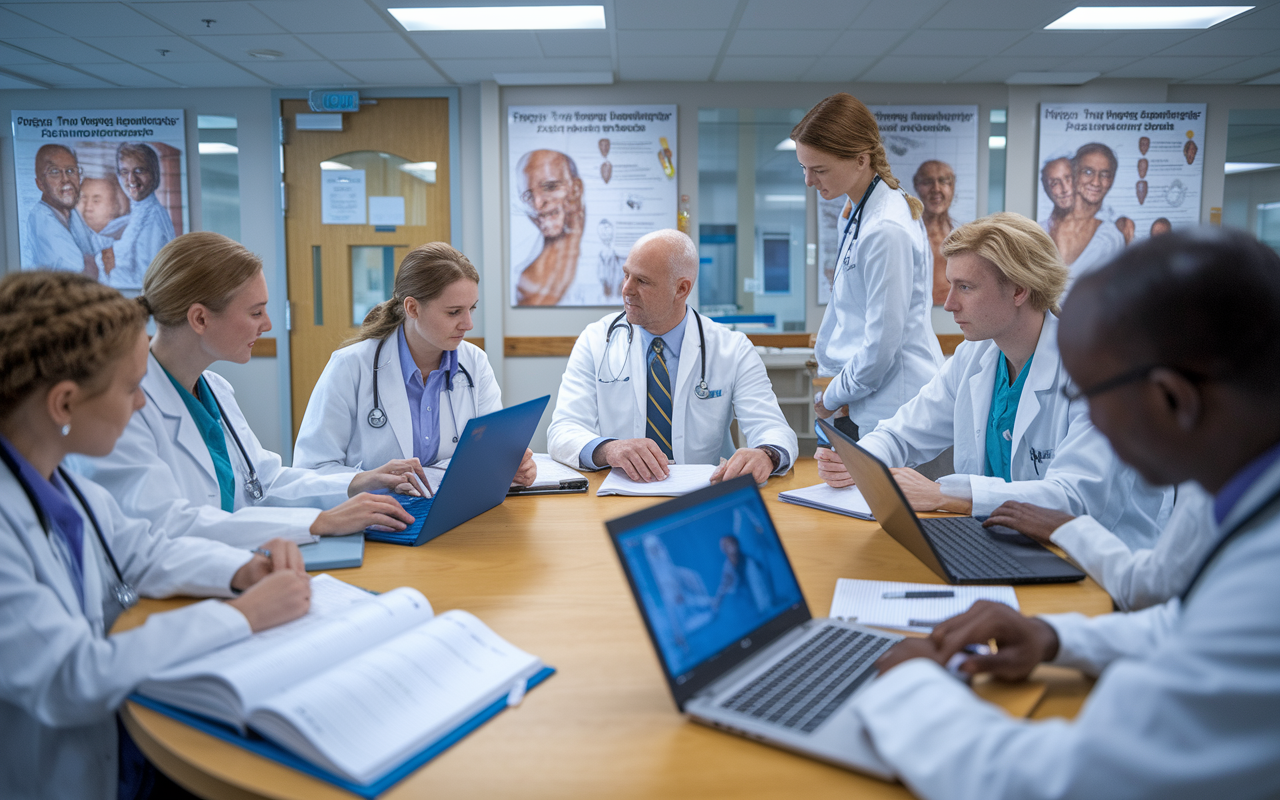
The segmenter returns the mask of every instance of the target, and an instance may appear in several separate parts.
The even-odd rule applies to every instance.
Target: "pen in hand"
[[[882,594],[882,599],[921,599],[954,598],[954,592],[950,590],[939,590],[921,591],[900,591],[886,592]]]

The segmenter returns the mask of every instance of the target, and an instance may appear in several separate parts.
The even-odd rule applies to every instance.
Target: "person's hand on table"
[[[892,468],[891,473],[912,508],[916,511],[944,511],[967,514],[972,512],[972,501],[947,496],[942,493],[940,485],[911,468]]]
[[[422,482],[426,484],[426,473],[417,457],[406,459],[394,459],[375,469],[358,473],[353,478],[348,487],[348,497],[354,497],[360,493],[381,489],[389,489],[398,493],[416,496],[420,494],[410,475],[416,474]]]
[[[826,447],[818,447],[815,452],[814,457],[817,463],[819,477],[828,485],[834,488],[841,488],[854,485],[854,481],[835,451]]]
[[[527,487],[532,485],[536,479],[537,471],[537,465],[533,458],[533,452],[527,448],[513,482],[516,484]]]
[[[233,575],[230,585],[235,591],[243,591],[256,584],[270,574],[282,571],[292,571],[305,574],[305,566],[304,559],[296,543],[276,537],[253,551],[254,556]]]
[[[1072,515],[1059,511],[1038,506],[1033,504],[1016,501],[1006,501],[994,510],[990,516],[983,523],[984,527],[999,525],[1011,528],[1043,544],[1049,544],[1051,535],[1060,527],[1076,518]]]
[[[728,460],[723,462],[711,475],[710,482],[716,483],[733,479],[741,475],[750,474],[757,484],[765,483],[774,469],[773,460],[767,452],[758,448],[739,448]]]
[[[254,552],[253,558],[236,572],[231,581],[231,588],[245,591],[241,596],[226,602],[245,616],[253,633],[296,619],[308,611],[310,599],[310,580],[305,571],[304,559],[295,543],[282,539],[273,539]]]
[[[638,482],[651,482],[663,480],[669,476],[666,456],[656,442],[647,438],[619,439],[605,442],[598,446],[593,455],[593,459],[596,464],[607,463],[610,467],[620,469],[632,480]]]
[[[1025,679],[1039,663],[1052,660],[1058,654],[1059,640],[1053,627],[1037,617],[1026,617],[1005,604],[979,600],[964,613],[943,622],[934,628],[929,637],[944,658],[949,658],[969,644],[985,644],[994,639],[996,647],[990,655],[972,655],[959,667],[959,671],[972,675],[988,672],[1003,680],[1016,681]]]
[[[339,505],[320,513],[310,528],[311,535],[345,535],[359,532],[371,526],[378,526],[389,531],[401,531],[414,522],[414,518],[405,510],[397,500],[389,496],[363,493],[353,497]]]
[[[945,666],[946,659],[941,654],[935,643],[929,638],[908,637],[900,641],[883,654],[877,661],[875,666],[881,675],[901,663],[916,658],[927,658]]]

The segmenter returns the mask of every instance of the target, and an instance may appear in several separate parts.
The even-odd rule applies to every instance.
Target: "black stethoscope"
[[[626,351],[629,352],[633,337],[633,327],[626,319],[626,312],[622,311],[611,322],[606,333],[606,347],[600,363],[600,370],[604,369],[609,360],[609,353],[612,346],[613,334],[618,330],[626,329]],[[700,357],[700,380],[694,389],[695,396],[700,399],[708,399],[711,395],[706,379],[705,335],[699,312],[694,310],[694,317],[698,328]],[[598,370],[597,378],[600,383],[612,383],[629,381],[630,376],[622,377],[620,372],[615,372],[612,378],[605,379]]]
[[[111,593],[117,602],[125,611],[138,603],[138,594],[125,580],[110,547],[107,543],[95,514],[80,490],[60,465],[57,470],[63,481],[70,489],[85,512],[115,575],[116,580]],[[34,491],[22,477],[19,467],[5,447],[0,447],[0,458],[5,464],[25,493],[47,538],[51,537],[51,526],[43,508],[39,503]]]
[[[380,360],[380,354],[387,339],[382,339],[376,347],[373,368],[373,407],[369,413],[367,419],[369,425],[374,428],[383,428],[387,422],[387,417],[381,406],[378,383],[378,373],[381,367]],[[466,379],[473,398],[474,416],[478,417],[478,401],[476,397],[474,380],[467,369],[459,361],[458,370]],[[451,398],[449,406],[455,432],[452,441],[456,444],[459,440],[459,430]],[[452,399],[453,379],[451,374],[446,374],[446,389]]]
[[[233,426],[227,418],[226,413],[216,395],[206,381],[205,386],[219,411],[221,419],[230,433],[236,446],[241,454],[248,470],[248,477],[245,481],[244,487],[247,494],[253,501],[260,501],[264,496],[264,491],[254,465]]]
[[[857,206],[852,212],[842,234],[839,252],[843,254],[843,266],[850,267],[851,254],[845,253],[845,244],[852,228],[852,241],[856,242],[860,233],[863,211],[868,200],[876,186],[882,178],[876,174]]]

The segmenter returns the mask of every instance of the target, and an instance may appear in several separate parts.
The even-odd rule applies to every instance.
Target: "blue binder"
[[[414,755],[377,781],[366,785],[357,784],[318,767],[251,731],[246,736],[228,725],[134,693],[127,698],[131,701],[168,716],[207,734],[239,746],[258,755],[278,762],[296,770],[328,782],[363,798],[375,798],[478,728],[507,707],[507,695],[503,695],[463,724]],[[527,689],[531,690],[555,673],[555,668],[545,667],[527,680]]]

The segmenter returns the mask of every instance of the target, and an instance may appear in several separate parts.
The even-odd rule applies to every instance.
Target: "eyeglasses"
[[[1115,172],[1110,170],[1095,170],[1089,167],[1084,167],[1078,170],[1080,175],[1086,178],[1092,178],[1096,176],[1104,181],[1109,181],[1114,180]]]
[[[78,167],[64,169],[52,168],[47,169],[42,173],[48,180],[57,180],[64,176],[69,178],[82,176],[82,170]]]
[[[1149,364],[1122,373],[1084,390],[1070,382],[1062,387],[1063,396],[1071,402],[1092,397],[1130,383],[1145,379],[1151,372],[1162,365],[1156,364]]]
[[[151,177],[153,173],[149,168],[141,167],[130,169],[119,169],[118,172],[119,176],[127,178],[131,175],[142,178],[145,177]]]

